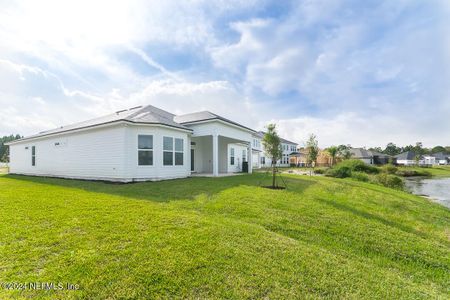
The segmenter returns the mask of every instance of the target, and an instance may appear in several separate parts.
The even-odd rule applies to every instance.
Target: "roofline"
[[[71,132],[76,132],[83,131],[98,127],[106,127],[110,125],[121,124],[144,125],[148,125],[160,127],[168,127],[182,131],[191,132],[194,130],[187,128],[183,128],[166,124],[159,123],[155,122],[136,122],[124,119],[119,119],[113,121],[107,122],[81,127],[61,131],[45,134],[43,134],[36,136],[27,137],[9,142],[4,144],[5,145],[10,146],[8,145],[18,144],[22,142],[29,141],[51,136],[55,136]]]
[[[250,133],[255,133],[256,131],[252,129],[235,122],[228,120],[224,120],[223,118],[217,117],[213,117],[215,118],[210,118],[199,120],[188,122],[183,122],[179,124],[186,125],[197,124],[201,123],[205,123],[214,121],[218,121],[223,123],[230,124],[237,127],[240,127],[246,130],[252,132]]]

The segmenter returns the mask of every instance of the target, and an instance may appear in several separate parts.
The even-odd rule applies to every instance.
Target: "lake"
[[[435,202],[447,207],[450,208],[450,178],[431,178],[433,179],[425,178],[408,178],[405,180],[406,188],[414,194],[426,196],[430,198]]]

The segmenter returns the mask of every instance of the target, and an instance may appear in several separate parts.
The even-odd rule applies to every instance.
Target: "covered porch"
[[[191,138],[190,159],[192,176],[198,176],[219,177],[235,175],[242,171],[243,162],[248,162],[248,173],[252,173],[252,152],[250,139],[246,140],[239,136],[228,136],[212,133],[214,134],[194,135]]]

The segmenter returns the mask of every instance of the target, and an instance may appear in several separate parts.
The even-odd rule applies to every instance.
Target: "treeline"
[[[18,134],[15,135],[11,134],[12,135],[0,137],[0,162],[9,162],[9,147],[4,145],[4,144],[14,140],[22,138],[22,136]]]
[[[430,148],[425,148],[421,142],[417,142],[416,145],[411,145],[400,147],[393,143],[388,143],[384,149],[380,147],[368,148],[370,150],[394,156],[404,152],[411,151],[415,152],[417,154],[422,154],[420,155],[429,154],[433,154],[441,152],[445,154],[450,154],[450,146],[437,146]]]

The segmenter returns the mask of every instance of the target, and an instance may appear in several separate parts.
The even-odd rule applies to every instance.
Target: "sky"
[[[64,1],[0,1],[0,136],[19,133],[26,136],[45,130],[111,113],[121,109],[150,104],[176,114],[208,110],[260,131],[269,123],[276,123],[280,136],[303,145],[310,133],[316,134],[321,147],[340,144],[350,144],[356,147],[385,146],[389,141],[403,146],[421,141],[425,146],[450,145],[450,1],[444,0],[356,0],[240,1],[230,0],[156,1],[138,0],[116,1],[72,0]]]

